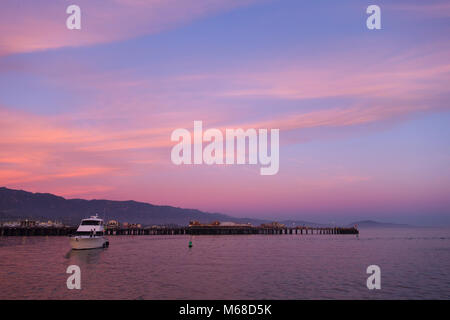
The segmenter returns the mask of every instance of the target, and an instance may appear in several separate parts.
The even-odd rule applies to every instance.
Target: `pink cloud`
[[[270,69],[270,65],[265,68],[269,71],[240,73],[228,76],[231,89],[216,93],[224,96],[245,98],[260,97],[295,100],[352,96],[363,98],[415,98],[425,93],[430,95],[434,93],[447,91],[446,83],[450,80],[450,66],[448,62],[449,48],[444,46],[440,51],[430,53],[423,50],[403,59],[401,55],[378,61],[364,61],[365,52],[357,52],[336,54],[332,59],[317,64],[294,62],[290,61],[288,65]]]
[[[65,117],[60,118],[56,117],[51,118],[13,111],[2,108],[0,112],[0,168],[0,180],[3,185],[28,185],[38,182],[45,185],[53,184],[57,181],[63,181],[74,188],[77,184],[84,184],[92,178],[133,174],[134,170],[142,166],[158,165],[167,162],[160,148],[169,146],[169,133],[166,128],[142,129],[132,129],[118,133],[113,127],[87,128],[77,126]],[[164,139],[155,140],[163,134],[168,136]]]
[[[292,130],[319,127],[341,127],[362,125],[376,122],[380,122],[405,116],[422,111],[428,111],[433,108],[429,106],[411,105],[400,106],[396,105],[368,105],[363,106],[336,108],[318,111],[314,111],[301,114],[291,114],[283,116],[264,122],[257,123],[246,125],[250,127],[269,128],[279,128],[282,130]]]
[[[257,0],[198,0],[194,1],[174,0],[115,0],[111,1],[103,0],[96,1],[86,0],[79,0],[75,3],[81,8],[82,21],[81,30],[67,30],[66,25],[66,9],[72,2],[47,0],[37,1],[30,0],[18,2],[14,0],[3,0],[0,5],[2,14],[0,21],[0,29],[2,33],[0,40],[0,55],[50,49],[71,46],[83,46],[122,40],[148,34],[153,34],[168,29],[176,27],[202,17],[253,3]]]
[[[427,2],[423,1],[425,2],[419,4],[405,3],[401,4],[397,3],[390,3],[386,5],[387,9],[392,9],[396,10],[415,14],[420,17],[450,17],[450,4],[447,2]]]

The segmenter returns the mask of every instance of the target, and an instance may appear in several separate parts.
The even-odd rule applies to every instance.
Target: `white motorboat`
[[[109,246],[109,242],[104,236],[104,224],[103,220],[96,215],[86,219],[82,220],[75,234],[70,237],[70,242],[72,249],[78,249],[76,250],[87,249],[104,248]]]

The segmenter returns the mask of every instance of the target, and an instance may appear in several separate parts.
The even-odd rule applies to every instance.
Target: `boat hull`
[[[103,237],[70,237],[70,242],[72,249],[77,250],[93,249],[106,247],[107,245],[107,241],[108,240]]]

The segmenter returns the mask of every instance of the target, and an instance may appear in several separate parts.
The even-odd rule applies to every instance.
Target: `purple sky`
[[[238,216],[278,219],[294,218],[329,223],[343,223],[358,219],[374,219],[396,222],[439,225],[450,224],[450,110],[449,105],[450,89],[450,4],[446,1],[366,1],[228,0],[194,0],[29,1],[3,0],[0,4],[0,186],[57,194],[70,198],[133,200],[220,212]],[[260,176],[260,165],[196,166],[176,166],[170,161],[171,132],[177,128],[193,130],[193,120],[202,120],[205,128],[280,128],[280,171],[274,176]],[[66,7],[74,2],[82,8],[82,30],[66,29]],[[382,30],[366,29],[366,8],[370,3],[381,6]]]

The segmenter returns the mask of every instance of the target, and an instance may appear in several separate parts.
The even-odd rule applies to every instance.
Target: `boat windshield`
[[[100,225],[100,221],[90,220],[83,220],[81,223],[81,225]]]

